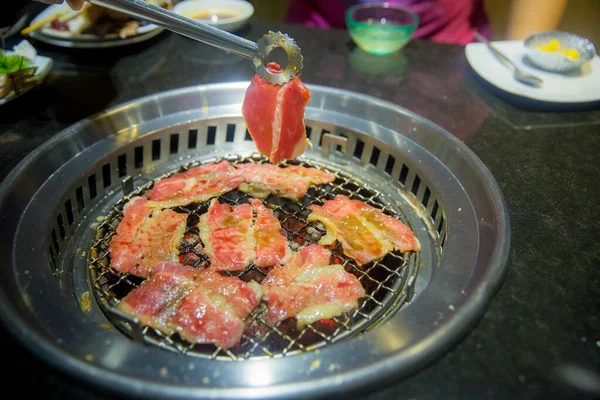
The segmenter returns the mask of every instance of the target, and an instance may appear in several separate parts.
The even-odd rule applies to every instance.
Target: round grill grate
[[[111,321],[122,331],[132,338],[169,350],[180,352],[188,355],[213,359],[230,360],[284,356],[312,350],[362,332],[384,319],[388,311],[396,311],[409,297],[408,288],[417,273],[418,254],[393,252],[381,259],[359,267],[351,258],[344,255],[338,242],[328,247],[332,252],[334,262],[343,265],[345,270],[355,275],[364,287],[367,294],[359,303],[359,307],[331,320],[322,320],[298,330],[294,319],[284,321],[272,326],[267,323],[267,307],[263,301],[246,319],[246,329],[239,344],[234,348],[226,349],[213,345],[192,344],[180,339],[177,334],[167,336],[153,328],[140,326],[137,321],[114,310],[120,300],[141,284],[142,279],[128,274],[120,273],[110,268],[109,244],[123,215],[122,208],[131,197],[145,194],[152,187],[150,182],[116,203],[97,229],[90,253],[89,264],[90,277],[96,299]],[[278,218],[293,250],[318,242],[326,232],[321,223],[306,222],[311,204],[322,204],[338,195],[345,195],[373,206],[409,225],[408,220],[397,206],[383,194],[373,189],[366,183],[335,170],[325,169],[336,176],[336,181],[327,185],[313,186],[299,203],[271,196],[264,201]],[[207,211],[210,201],[172,209],[177,212],[188,214],[187,230],[180,248],[180,262],[199,268],[208,267],[208,259],[198,250],[202,245],[196,225],[200,216]],[[250,266],[234,274],[243,280],[261,282],[268,272],[254,265]],[[252,196],[236,190],[218,197],[219,201],[234,205],[246,203]],[[244,157],[235,155],[213,160],[217,162],[227,158],[234,166],[240,163],[266,163],[266,159],[257,154]],[[281,164],[321,168],[313,163],[297,160]],[[191,163],[159,178],[163,178],[199,164]]]

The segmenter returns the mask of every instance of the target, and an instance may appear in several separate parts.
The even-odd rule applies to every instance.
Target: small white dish
[[[241,0],[183,0],[174,6],[173,11],[178,14],[218,28],[230,32],[235,32],[244,26],[247,21],[254,13],[254,8],[250,2]]]
[[[499,41],[492,44],[507,56],[522,70],[537,76],[543,80],[543,86],[539,88],[532,87],[516,81],[513,76],[513,72],[496,59],[484,43],[470,43],[465,48],[466,57],[473,70],[483,79],[492,85],[508,93],[526,98],[545,102],[558,103],[587,103],[600,101],[600,57],[596,56],[590,61],[582,66],[580,70],[572,73],[558,74],[541,70],[532,65],[526,61],[524,45],[523,41]]]

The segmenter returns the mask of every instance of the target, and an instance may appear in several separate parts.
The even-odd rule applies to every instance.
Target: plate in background
[[[499,41],[492,44],[509,58],[520,68],[543,79],[544,83],[541,88],[534,88],[514,80],[512,71],[498,61],[484,43],[470,43],[465,48],[466,57],[473,70],[483,79],[492,85],[508,93],[526,98],[545,102],[558,103],[587,103],[600,101],[600,57],[596,56],[588,63],[583,66],[580,71],[568,74],[562,74],[547,72],[536,68],[526,60],[524,46],[522,41]]]
[[[53,64],[53,59],[46,57],[37,55],[30,66],[37,67],[37,69],[34,76],[40,79],[42,83],[49,73],[51,69]],[[35,87],[30,87],[30,88],[23,90],[16,94],[11,94],[3,98],[0,98],[0,105],[7,103],[23,95],[33,89]],[[5,54],[14,54],[14,52],[10,51],[6,51]]]
[[[164,29],[152,24],[147,24],[137,28],[137,35],[127,37],[123,39],[119,38],[117,34],[112,34],[101,36],[90,34],[73,34],[69,32],[59,31],[46,27],[36,31],[31,32],[29,36],[34,39],[50,44],[62,47],[81,48],[101,48],[122,46],[147,40],[161,33]],[[66,3],[51,5],[38,14],[31,22],[30,25],[51,17],[57,13],[63,13],[71,10]]]

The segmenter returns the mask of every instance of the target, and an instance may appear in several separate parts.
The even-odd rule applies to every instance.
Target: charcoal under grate
[[[272,326],[267,323],[267,305],[263,302],[246,318],[246,328],[240,343],[234,348],[226,349],[213,345],[187,343],[176,334],[168,336],[153,328],[142,326],[134,319],[113,309],[120,300],[140,285],[143,279],[124,273],[120,273],[110,268],[109,244],[123,215],[122,208],[131,197],[145,194],[151,186],[151,182],[116,203],[97,229],[90,253],[89,270],[94,293],[98,302],[111,321],[128,335],[143,342],[189,355],[214,359],[233,360],[266,357],[275,357],[305,352],[362,332],[376,322],[380,322],[392,305],[397,309],[409,296],[406,283],[417,274],[418,254],[393,252],[381,259],[362,266],[357,265],[354,260],[344,255],[339,241],[328,247],[332,252],[334,262],[343,265],[345,270],[355,275],[365,289],[366,297],[360,300],[358,308],[332,319],[319,321],[298,330],[295,319],[289,319]],[[302,200],[297,202],[272,196],[263,201],[278,217],[293,251],[318,242],[325,233],[325,228],[318,222],[308,222],[309,206],[313,204],[320,205],[340,194],[364,202],[408,224],[401,211],[382,195],[368,185],[338,171],[327,170],[337,177],[331,184],[312,186]],[[208,258],[199,251],[203,245],[199,237],[197,225],[200,216],[208,210],[210,201],[172,208],[176,212],[188,214],[187,230],[180,248],[180,262],[198,268],[206,268],[209,264]],[[268,272],[252,264],[243,270],[234,272],[241,280],[261,282]],[[219,201],[232,205],[245,204],[253,196],[237,190],[216,197]],[[224,157],[234,165],[242,163],[266,163],[267,159],[257,154],[244,157],[238,156]],[[301,165],[307,167],[319,167],[305,161],[292,161],[282,165]],[[174,172],[180,172],[199,164],[191,163]]]

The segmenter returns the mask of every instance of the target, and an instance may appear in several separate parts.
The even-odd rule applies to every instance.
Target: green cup
[[[407,8],[386,3],[366,3],[353,6],[348,9],[345,16],[347,26],[350,35],[359,48],[371,54],[384,55],[393,53],[404,47],[411,39],[419,23],[419,18],[418,14]]]

